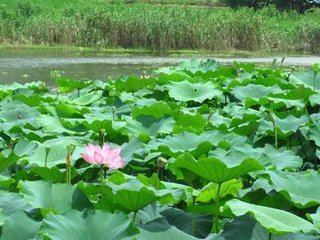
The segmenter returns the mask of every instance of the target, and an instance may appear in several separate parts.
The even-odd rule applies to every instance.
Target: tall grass
[[[0,44],[33,44],[56,45],[69,45],[91,47],[120,48],[142,48],[162,50],[179,49],[192,49],[229,50],[230,49],[291,52],[307,52],[320,53],[320,16],[318,11],[310,12],[302,15],[294,12],[281,13],[274,8],[270,7],[256,12],[247,8],[236,10],[225,8],[205,8],[186,6],[182,6],[139,4],[107,4],[101,1],[92,2],[88,1],[77,4],[69,4],[54,6],[55,1],[48,2],[48,6],[44,4],[45,1],[22,2],[27,4],[0,4]]]

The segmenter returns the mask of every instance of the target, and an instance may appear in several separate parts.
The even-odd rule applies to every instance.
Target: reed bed
[[[246,8],[235,10],[227,8],[218,8],[196,7],[185,5],[177,5],[125,4],[109,4],[99,1],[74,4],[57,5],[55,1],[44,3],[25,1],[21,5],[10,2],[0,5],[0,44],[25,44],[48,45],[59,45],[108,48],[140,48],[160,50],[165,51],[169,50],[182,49],[230,50],[234,49],[273,52],[303,52],[320,53],[320,16],[319,11],[309,12],[302,14],[294,12],[281,13],[272,6],[258,11]]]

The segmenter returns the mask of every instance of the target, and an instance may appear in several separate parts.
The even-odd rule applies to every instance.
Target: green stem
[[[134,225],[136,220],[137,214],[138,211],[135,211],[133,217],[132,222]]]
[[[220,203],[220,196],[221,184],[219,183],[218,185],[216,201],[216,207],[214,215],[214,231],[215,233],[219,233],[220,231],[220,218],[219,220],[220,211],[219,207]]]
[[[194,208],[195,198],[194,196],[192,203],[193,208],[192,211],[192,235],[195,236],[195,213]]]
[[[313,85],[313,91],[316,91],[316,77],[317,73],[315,72],[314,71]]]
[[[45,165],[44,163],[45,167],[47,167],[48,156],[50,151],[50,148],[45,148]]]
[[[67,159],[66,170],[66,182],[67,184],[71,184],[71,166],[70,162],[68,158],[70,157],[68,155]]]
[[[275,135],[275,148],[278,149],[278,137],[277,134],[278,136],[277,131],[276,125],[274,129]]]
[[[99,174],[100,176],[100,183],[102,187],[104,180],[104,165],[101,165]]]

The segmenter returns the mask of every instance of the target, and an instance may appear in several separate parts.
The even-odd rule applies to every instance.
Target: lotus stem
[[[219,207],[220,203],[220,195],[221,185],[223,184],[219,183],[218,185],[216,201],[216,207],[214,215],[214,219],[213,232],[218,233],[219,233],[221,228],[220,225],[220,218],[219,220],[220,211]]]
[[[66,165],[66,182],[67,184],[71,184],[71,165],[72,155],[75,148],[75,146],[71,144],[72,145],[68,145],[67,148]]]
[[[278,149],[278,136],[277,136],[278,134],[276,122],[276,117],[273,111],[271,110],[270,109],[270,113],[273,126],[274,130],[275,144],[275,148]]]
[[[195,215],[194,211],[195,197],[193,197],[192,204],[193,208],[192,215],[192,234],[194,237],[195,233]]]
[[[136,220],[137,214],[138,211],[134,211],[132,222],[134,225]]]
[[[313,84],[313,91],[316,91],[316,77],[317,73],[318,72],[314,71]]]
[[[105,141],[105,129],[100,129],[99,138],[99,145],[102,147],[104,145]]]
[[[48,155],[49,155],[50,149],[49,147],[45,147],[45,162],[44,166],[47,167]]]

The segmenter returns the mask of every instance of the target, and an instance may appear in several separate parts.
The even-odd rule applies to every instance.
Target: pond
[[[44,81],[50,85],[52,82],[51,71],[60,71],[64,77],[73,79],[88,80],[105,80],[111,78],[116,78],[122,75],[139,74],[151,73],[153,70],[165,65],[176,64],[182,61],[189,60],[193,58],[202,59],[212,58],[224,63],[230,63],[234,61],[272,64],[275,58],[277,58],[277,63],[280,64],[282,57],[250,58],[237,57],[227,58],[215,57],[215,55],[190,56],[186,55],[180,56],[174,56],[136,55],[129,54],[125,55],[93,53],[88,54],[72,53],[67,53],[60,51],[29,50],[13,49],[2,49],[0,52],[0,83],[5,84],[7,83],[18,82],[22,83],[39,80]],[[301,57],[286,57],[283,64],[292,65],[308,66],[316,63],[320,63],[320,56],[305,56]]]

